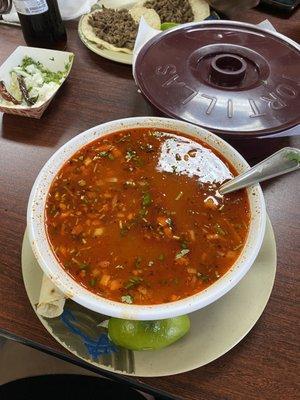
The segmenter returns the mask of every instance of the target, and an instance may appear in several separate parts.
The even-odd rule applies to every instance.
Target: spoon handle
[[[300,168],[300,150],[296,148],[285,147],[264,160],[237,177],[225,183],[220,187],[219,192],[222,195],[247,187],[269,179],[281,175],[291,172]]]

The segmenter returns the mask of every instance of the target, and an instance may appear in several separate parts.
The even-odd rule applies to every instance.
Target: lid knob
[[[211,66],[211,81],[215,84],[224,87],[231,87],[239,85],[243,80],[245,76],[247,64],[246,64],[245,60],[238,56],[231,54],[219,54],[212,59]]]

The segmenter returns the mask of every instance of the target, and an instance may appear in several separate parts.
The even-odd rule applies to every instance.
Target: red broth
[[[223,196],[218,195],[218,188],[222,182],[231,178],[236,172],[231,164],[218,153],[200,140],[175,132],[142,128],[121,131],[104,136],[82,148],[67,161],[55,178],[49,191],[46,204],[46,227],[50,244],[60,264],[77,282],[98,295],[119,302],[149,305],[176,301],[202,291],[224,275],[240,255],[246,240],[249,226],[250,214],[248,198],[245,190]]]

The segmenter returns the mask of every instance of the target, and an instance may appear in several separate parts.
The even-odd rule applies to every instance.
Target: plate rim
[[[225,348],[218,356],[214,356],[208,362],[191,364],[191,367],[179,369],[174,372],[154,373],[144,374],[146,373],[137,373],[135,372],[131,373],[115,369],[112,367],[102,365],[94,361],[79,355],[74,349],[70,349],[67,343],[58,338],[53,332],[46,319],[37,314],[35,305],[32,300],[31,296],[29,296],[29,292],[24,273],[24,258],[25,254],[28,249],[32,251],[28,237],[27,227],[24,233],[22,244],[21,261],[22,276],[27,296],[29,300],[34,312],[44,327],[55,340],[73,355],[90,364],[100,369],[126,376],[145,377],[153,378],[154,377],[159,377],[170,376],[188,372],[207,365],[221,357],[230,351],[246,337],[256,324],[262,315],[267,305],[274,286],[277,266],[277,253],[276,242],[273,228],[268,215],[267,217],[266,233],[271,235],[270,240],[272,243],[273,252],[272,253],[273,258],[272,263],[273,274],[268,291],[267,295],[257,315],[250,325],[251,325],[233,344]],[[222,301],[221,297],[218,301]],[[195,312],[201,312],[201,310]],[[210,306],[214,304],[213,302]]]

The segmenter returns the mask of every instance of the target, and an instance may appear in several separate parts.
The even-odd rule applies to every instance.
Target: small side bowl
[[[58,150],[43,167],[36,180],[32,189],[27,210],[27,222],[30,241],[35,256],[42,269],[59,289],[68,297],[87,308],[105,315],[134,320],[157,320],[190,313],[204,307],[220,298],[237,284],[251,267],[261,247],[264,235],[266,222],[266,215],[264,198],[260,186],[256,185],[247,189],[250,206],[251,218],[249,232],[246,243],[242,252],[237,260],[227,273],[206,289],[192,296],[174,302],[157,305],[132,305],[120,303],[103,298],[89,291],[74,281],[60,265],[54,255],[49,244],[45,224],[45,206],[48,192],[54,178],[62,166],[77,150],[100,137],[110,133],[126,129],[142,127],[147,128],[167,129],[184,133],[199,138],[223,154],[226,159],[231,162],[239,174],[249,169],[249,165],[237,151],[222,139],[206,130],[194,125],[177,120],[154,117],[137,117],[108,122],[90,129],[73,138]]]
[[[66,69],[66,74],[59,86],[55,91],[50,92],[48,97],[41,104],[30,107],[26,106],[18,106],[14,105],[8,106],[0,104],[0,112],[38,119],[40,118],[59,89],[68,76],[72,67],[74,57],[74,53],[68,52],[23,46],[19,46],[14,51],[5,61],[0,67],[0,80],[3,80],[7,86],[10,80],[10,73],[12,69],[20,64],[24,57],[28,56],[37,61],[41,62],[45,67],[54,72],[60,71]]]

